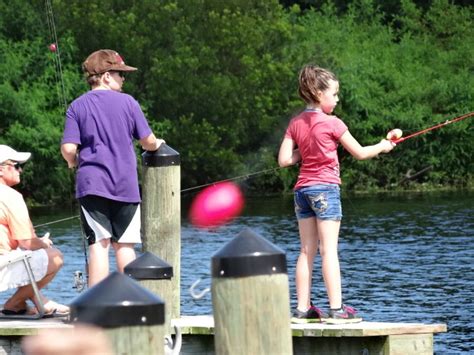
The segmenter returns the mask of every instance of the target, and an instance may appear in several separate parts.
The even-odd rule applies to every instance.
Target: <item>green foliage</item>
[[[58,74],[55,68],[55,54],[48,51],[47,30],[36,7],[24,1],[0,2],[2,14],[0,45],[0,143],[9,145],[18,150],[32,152],[32,159],[24,166],[22,177],[22,192],[33,201],[44,203],[55,202],[71,198],[71,183],[66,166],[59,153],[59,147],[64,119],[64,102]],[[76,94],[80,86],[68,84],[79,82],[77,73],[70,68],[70,64],[64,62],[64,79],[65,94]]]
[[[272,1],[251,2],[241,1],[222,3],[214,7],[212,2],[203,1],[192,5],[182,2],[164,8],[171,12],[169,16],[175,19],[168,30],[173,40],[152,55],[153,60],[150,66],[150,78],[147,82],[145,93],[148,101],[154,101],[155,105],[149,109],[153,117],[173,119],[180,130],[180,136],[173,136],[170,142],[187,156],[206,157],[211,153],[206,149],[215,149],[225,151],[229,164],[220,161],[217,165],[211,160],[201,160],[199,165],[193,165],[192,161],[183,159],[183,170],[184,184],[192,184],[191,177],[198,183],[208,182],[213,177],[228,176],[234,172],[245,155],[258,149],[267,138],[275,123],[275,116],[285,112],[289,94],[293,91],[289,86],[293,79],[295,68],[282,52],[286,41],[291,41],[292,35],[291,27],[285,20],[283,11]],[[194,126],[213,127],[219,138],[219,144],[215,147],[202,144],[201,140],[207,138],[192,134]],[[187,152],[183,150],[194,139],[198,139],[194,146],[201,146],[202,150]],[[192,117],[192,125],[181,125],[176,117]]]
[[[295,25],[290,20],[291,14],[284,11],[276,0],[188,1],[173,1],[115,2],[113,7],[107,6],[106,2],[92,0],[85,5],[83,1],[58,2],[59,23],[78,34],[78,42],[87,52],[106,47],[116,48],[133,65],[139,67],[139,72],[128,77],[126,90],[135,96],[144,107],[150,122],[173,122],[169,130],[162,130],[163,136],[169,144],[182,154],[183,186],[205,183],[238,172],[243,164],[245,155],[258,150],[278,123],[276,118],[287,114],[289,99],[295,92],[295,74],[300,64],[292,59],[294,52],[288,43],[295,43]],[[86,42],[88,32],[102,33],[100,43],[95,43],[96,39]],[[86,7],[91,15],[84,19],[83,15]]]
[[[303,1],[298,3],[316,6],[302,10],[288,0],[284,9],[277,0],[142,0],[52,0],[61,54],[62,76],[59,72],[57,54],[47,50],[51,39],[43,0],[0,0],[0,141],[22,150],[33,151],[34,158],[25,167],[23,189],[35,201],[43,203],[72,199],[72,174],[68,172],[59,152],[66,105],[87,89],[80,73],[80,64],[91,52],[100,48],[117,49],[128,64],[139,67],[139,71],[128,76],[125,87],[141,104],[155,133],[181,154],[182,186],[186,188],[240,175],[250,174],[245,183],[248,191],[284,191],[292,189],[298,168],[276,169],[276,153],[288,120],[304,106],[297,96],[297,74],[302,65],[311,62],[333,70],[341,81],[341,100],[335,113],[344,120],[355,137],[364,145],[376,143],[392,128],[401,128],[406,135],[471,111],[474,93],[472,82],[474,47],[473,6],[457,6],[446,0],[435,0],[430,3],[407,0],[384,2],[374,0],[334,1]],[[407,182],[437,185],[465,185],[473,182],[473,142],[472,117],[402,143],[392,153],[370,161],[358,162],[341,149],[342,178],[346,189],[369,189],[398,187],[406,176],[430,166],[426,172]],[[266,171],[260,175],[250,175],[260,171]]]
[[[181,142],[179,150],[182,162],[186,162],[186,171],[191,172],[196,172],[196,175],[191,175],[183,181],[188,182],[184,187],[192,187],[205,181],[211,181],[217,179],[224,179],[236,173],[240,164],[238,159],[232,149],[224,149],[225,144],[222,141],[222,132],[220,128],[212,125],[206,120],[195,121],[191,115],[191,117],[182,116],[172,122],[165,120],[164,124],[168,126],[166,138],[167,143],[180,140]],[[182,127],[186,127],[186,139],[184,140],[182,134]],[[227,167],[228,171],[222,171],[222,167]],[[202,178],[203,174],[206,174],[203,181]]]
[[[427,13],[417,9],[410,0],[402,1],[403,10],[397,18],[397,28],[383,25],[384,14],[377,9],[370,0],[353,1],[344,15],[336,15],[334,7],[326,6],[322,10],[307,12],[302,20],[308,32],[301,40],[309,42],[306,47],[317,47],[314,56],[314,62],[331,69],[337,74],[341,82],[341,101],[335,112],[348,124],[352,134],[364,145],[376,143],[390,128],[400,127],[406,135],[471,111],[473,94],[472,75],[473,66],[470,60],[474,54],[472,8],[464,8],[451,5],[445,0],[435,1]],[[467,120],[402,143],[393,153],[384,157],[385,165],[378,159],[365,162],[358,162],[351,158],[344,159],[342,165],[342,175],[347,187],[364,189],[370,186],[390,187],[401,179],[408,170],[419,171],[429,165],[434,166],[432,171],[420,177],[420,181],[436,173],[436,183],[449,184],[468,180],[472,173],[472,144],[462,144],[474,140],[473,131],[467,129],[472,123]]]

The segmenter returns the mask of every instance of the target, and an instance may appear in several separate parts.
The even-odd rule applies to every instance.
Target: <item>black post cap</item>
[[[164,324],[165,320],[165,304],[163,300],[142,286],[136,281],[119,272],[114,272],[102,281],[79,296],[70,304],[70,318],[71,322],[78,322],[92,324],[107,328],[131,326],[158,325]]]
[[[137,280],[171,279],[173,276],[173,270],[172,266],[152,253],[147,251],[130,263],[124,268],[124,273],[129,276]]]
[[[157,151],[145,151],[142,155],[142,165],[150,167],[156,167],[173,166],[173,165],[180,166],[180,157],[179,153],[164,143],[162,143]]]
[[[268,275],[280,273],[287,273],[286,257],[285,252],[264,238],[255,233],[248,228],[246,228],[212,256],[212,277],[240,277],[260,275]]]

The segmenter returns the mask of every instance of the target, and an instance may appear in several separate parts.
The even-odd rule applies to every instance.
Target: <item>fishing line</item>
[[[424,134],[428,132],[445,126],[465,119],[474,116],[474,112],[471,112],[455,118],[435,125],[421,130],[404,137],[392,141],[397,144],[417,136]],[[223,182],[228,181],[233,181],[241,179],[247,179],[253,176],[274,172],[283,168],[279,167],[275,167],[259,171],[238,176],[209,183],[187,188],[181,190],[181,193],[191,191],[213,185]],[[41,225],[35,226],[37,227],[57,223],[67,219],[78,218],[79,216],[68,217],[68,218],[50,222]]]
[[[198,189],[209,186],[228,181],[233,181],[241,179],[247,179],[253,176],[261,174],[269,173],[281,169],[280,167],[274,167],[276,168],[271,168],[259,171],[252,173],[242,175],[231,178],[221,180],[193,187],[187,188],[181,190],[181,193],[186,192],[192,191]]]
[[[216,184],[227,181],[233,181],[241,179],[247,179],[253,176],[273,172],[283,168],[277,167],[263,170],[234,177],[213,182],[197,186],[183,189],[179,192],[187,192]],[[69,217],[37,225],[33,226],[35,228],[62,222],[68,220],[77,218],[79,219],[81,215],[77,215]]]
[[[61,61],[61,53],[58,41],[52,5],[50,0],[45,0],[46,16],[51,39],[50,49],[53,54],[55,62],[55,71],[56,81],[60,85],[56,85],[58,94],[59,104],[63,109],[63,113],[65,114],[67,110],[66,92],[65,87]],[[74,288],[76,288],[78,292],[82,291],[85,285],[81,271],[76,271],[74,277]],[[85,267],[87,282],[89,278],[87,249],[86,242],[86,238],[81,227],[81,234],[83,242],[83,248],[85,263]],[[37,226],[37,227],[51,224],[79,217],[80,216],[74,216],[47,223]],[[72,171],[70,175],[72,182],[71,186],[74,186],[74,174]],[[73,209],[71,201],[71,215]]]
[[[34,226],[34,228],[37,228],[53,224],[58,223],[69,220],[77,218],[79,218],[79,216],[77,214],[76,216],[68,217],[53,221],[37,225]]]
[[[474,115],[474,112],[469,112],[471,113],[468,113],[450,120],[448,120],[442,123],[440,123],[431,127],[426,128],[411,134],[405,137],[402,137],[391,141],[396,144],[400,143],[404,141],[420,135],[424,134],[428,132],[445,126],[465,119],[470,117]]]
[[[56,81],[60,84],[57,88],[58,97],[60,106],[63,107],[65,113],[67,107],[66,94],[64,82],[61,62],[60,47],[58,41],[51,2],[50,0],[45,0],[46,14],[48,26],[52,43],[55,47],[55,51],[52,51],[55,62],[55,69]]]

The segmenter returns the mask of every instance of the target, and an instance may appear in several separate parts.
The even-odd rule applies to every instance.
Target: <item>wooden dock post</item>
[[[72,322],[92,324],[104,328],[114,348],[115,354],[154,354],[163,355],[165,351],[165,333],[164,329],[165,313],[165,304],[161,299],[143,287],[137,282],[121,273],[114,272],[105,279],[76,298],[70,305],[71,312],[70,316]]]
[[[172,283],[171,280],[173,276],[173,270],[172,266],[149,251],[144,253],[124,268],[124,273],[136,280],[143,286],[160,297],[165,301],[165,304],[171,304],[173,295]],[[165,307],[165,328],[167,334],[171,334],[171,311],[169,307]]]
[[[293,354],[290,321],[289,286],[285,253],[268,241],[247,228],[212,256],[212,299],[215,324],[215,350],[217,354]]]
[[[142,216],[143,250],[151,252],[171,264],[173,268],[174,274],[171,284],[172,296],[164,295],[165,299],[170,310],[171,318],[180,318],[180,286],[181,226],[181,214],[180,205],[181,201],[180,190],[180,158],[179,153],[163,143],[156,152],[145,152],[142,156],[143,171],[142,178]]]

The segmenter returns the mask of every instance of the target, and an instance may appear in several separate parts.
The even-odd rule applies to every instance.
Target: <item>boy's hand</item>
[[[156,142],[156,149],[154,150],[158,150],[161,145],[162,144],[166,143],[165,140],[161,139],[158,139],[157,137]]]

